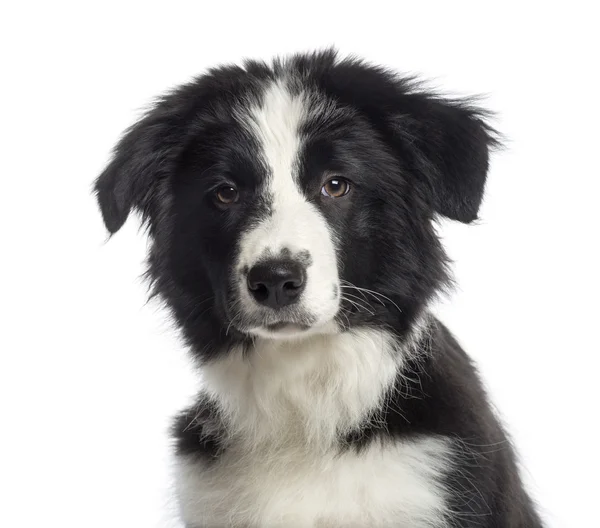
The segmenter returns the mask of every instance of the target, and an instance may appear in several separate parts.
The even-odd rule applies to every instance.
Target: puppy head
[[[354,59],[338,60],[331,51],[266,64],[248,61],[244,67],[221,67],[163,97],[120,141],[110,164],[96,182],[96,191],[106,226],[112,234],[122,226],[132,208],[140,212],[152,239],[149,273],[158,294],[169,304],[191,344],[205,355],[215,354],[229,343],[255,338],[298,338],[315,333],[337,332],[359,325],[384,325],[405,332],[423,305],[446,280],[444,255],[430,222],[435,213],[467,223],[475,219],[482,199],[488,165],[488,148],[495,142],[481,112],[462,101],[449,101],[416,89],[414,83]]]

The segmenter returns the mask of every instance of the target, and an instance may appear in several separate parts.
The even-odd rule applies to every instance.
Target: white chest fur
[[[216,462],[181,456],[177,462],[177,484],[179,503],[185,523],[192,528],[229,526],[246,528],[295,527],[398,527],[425,528],[445,526],[446,505],[444,489],[440,482],[451,460],[451,443],[445,438],[423,437],[408,441],[374,442],[363,451],[340,450],[337,440],[340,434],[353,428],[381,404],[409,351],[399,349],[391,336],[379,331],[370,330],[329,336],[317,336],[309,342],[265,344],[249,356],[233,354],[205,369],[205,390],[218,404],[229,432],[229,446]]]
[[[391,444],[386,446],[376,443],[360,454],[350,451],[337,456],[333,453],[318,456],[293,449],[280,453],[267,451],[246,456],[242,453],[233,453],[213,467],[188,458],[179,460],[178,487],[180,504],[185,522],[191,527],[219,527],[224,526],[261,528],[280,527],[297,528],[320,527],[374,527],[419,528],[444,526],[445,510],[444,491],[438,481],[447,468],[450,451],[448,443],[441,439],[428,438],[409,444]]]

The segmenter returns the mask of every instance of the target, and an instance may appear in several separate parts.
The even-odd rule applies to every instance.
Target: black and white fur
[[[447,329],[427,312],[428,303],[449,283],[445,254],[432,225],[437,214],[466,223],[476,219],[488,170],[488,151],[496,142],[483,112],[466,101],[441,99],[414,81],[355,59],[339,59],[332,50],[264,63],[255,61],[214,69],[161,98],[118,144],[111,162],[95,184],[106,227],[115,234],[134,208],[148,226],[151,243],[148,274],[158,295],[167,303],[202,369],[204,386],[196,404],[179,416],[175,424],[178,500],[186,527],[481,527],[535,528],[542,525],[520,481],[512,446],[490,407],[473,365]],[[303,283],[292,303],[275,307],[260,302],[248,279],[253,267],[283,263],[301,270]],[[336,198],[323,191],[332,179],[347,185],[348,192]],[[222,188],[236,197],[226,204],[218,198]]]

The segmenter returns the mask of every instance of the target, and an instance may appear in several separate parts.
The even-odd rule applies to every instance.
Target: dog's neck
[[[250,350],[236,349],[224,357],[206,364],[203,371],[204,391],[217,405],[229,437],[243,439],[252,448],[267,444],[288,443],[292,441],[306,446],[328,448],[343,435],[359,427],[382,402],[409,357],[415,354],[425,325],[419,324],[407,339],[400,340],[387,330],[371,328],[357,329],[337,334],[316,336],[292,341],[258,339]]]

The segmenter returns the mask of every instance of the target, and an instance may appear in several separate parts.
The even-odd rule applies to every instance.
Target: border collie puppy
[[[117,232],[133,209],[140,213],[151,238],[148,273],[156,293],[169,307],[203,373],[203,387],[195,403],[175,421],[178,501],[186,527],[411,527],[536,528],[542,524],[520,480],[513,448],[489,404],[473,364],[447,329],[427,312],[428,303],[449,283],[446,256],[432,224],[437,214],[466,224],[477,218],[488,168],[488,150],[496,144],[494,132],[485,122],[486,113],[464,100],[447,100],[425,90],[419,83],[353,58],[339,59],[333,51],[298,55],[268,64],[256,61],[216,68],[162,97],[142,119],[127,131],[94,187],[109,233]]]

